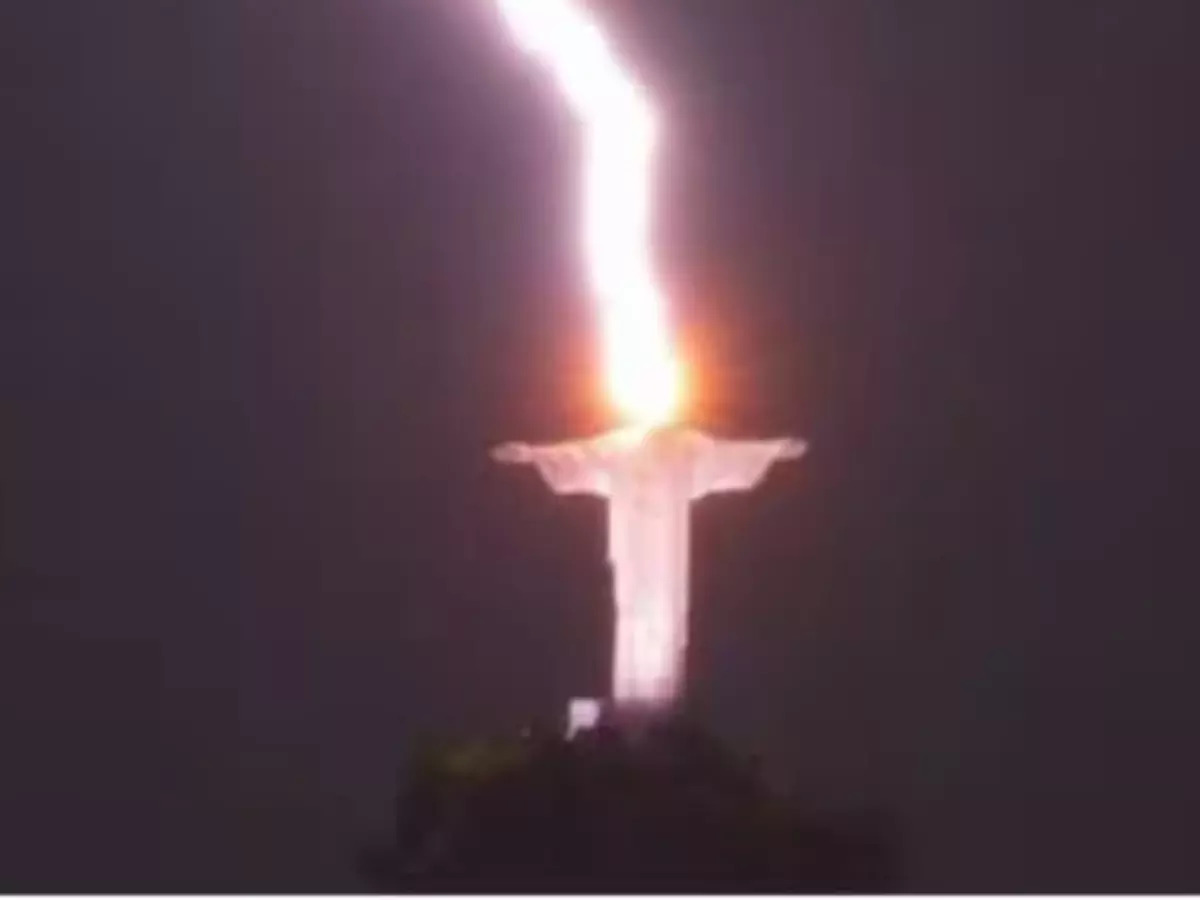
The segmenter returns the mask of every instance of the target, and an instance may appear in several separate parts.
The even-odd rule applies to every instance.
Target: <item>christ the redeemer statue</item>
[[[668,426],[645,430],[617,430],[595,438],[549,445],[505,444],[492,451],[499,462],[534,464],[549,487],[558,494],[585,494],[607,498],[609,511],[609,562],[613,572],[616,621],[612,675],[612,700],[619,711],[655,712],[669,710],[682,695],[688,616],[689,510],[691,502],[712,493],[749,490],[760,482],[774,461],[799,458],[807,448],[803,441],[788,439],[742,441],[720,440],[688,427]]]

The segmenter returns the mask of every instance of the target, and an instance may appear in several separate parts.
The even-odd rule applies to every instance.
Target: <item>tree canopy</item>
[[[472,742],[417,755],[406,772],[397,801],[395,835],[389,845],[369,852],[362,869],[374,887],[389,891],[594,891],[663,890],[880,891],[894,887],[896,854],[883,823],[814,821],[792,802],[769,789],[751,761],[741,758],[698,727],[672,721],[635,736],[603,727],[566,739],[556,735],[527,735],[517,740]]]

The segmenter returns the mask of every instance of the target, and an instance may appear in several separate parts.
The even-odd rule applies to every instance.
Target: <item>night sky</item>
[[[0,888],[350,888],[355,848],[388,820],[398,764],[423,737],[509,732],[607,684],[608,623],[602,505],[552,497],[532,473],[491,464],[491,443],[578,437],[608,424],[577,232],[578,134],[551,82],[511,45],[488,0],[6,0],[0,7],[5,230],[0,360]],[[914,887],[925,889],[1200,889],[1199,591],[1195,586],[1195,381],[1188,358],[1197,337],[1197,16],[1190,1],[596,0],[622,54],[650,87],[666,123],[656,207],[656,252],[698,388],[691,420],[725,436],[804,435],[812,449],[751,494],[703,501],[694,514],[692,701],[713,729],[798,780],[817,808],[880,808],[899,819]]]

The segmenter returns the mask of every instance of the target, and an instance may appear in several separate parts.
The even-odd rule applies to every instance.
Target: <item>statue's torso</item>
[[[701,445],[695,433],[680,429],[651,435],[643,441],[620,449],[610,463],[609,526],[609,557],[616,571],[618,604],[639,602],[637,593],[649,591],[670,596],[669,605],[685,604],[688,545],[688,522],[697,458]]]

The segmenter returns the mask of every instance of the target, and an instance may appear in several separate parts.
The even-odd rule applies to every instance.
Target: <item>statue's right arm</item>
[[[498,446],[492,452],[492,457],[500,463],[533,464],[553,491],[562,494],[589,494],[606,495],[608,491],[608,474],[604,456],[594,441],[578,441],[552,444],[534,445],[519,443],[509,443]]]
[[[491,455],[494,460],[503,464],[522,464],[532,462],[532,454],[533,448],[529,444],[518,442],[508,442],[492,448]]]

